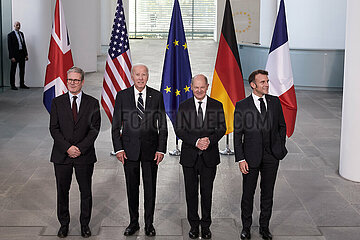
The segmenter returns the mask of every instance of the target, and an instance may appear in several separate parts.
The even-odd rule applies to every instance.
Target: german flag
[[[222,102],[224,110],[227,128],[226,134],[233,132],[233,127],[234,113],[236,102],[244,98],[245,98],[244,84],[243,79],[237,43],[235,33],[231,8],[230,1],[226,0],[226,2],[220,39],[218,49],[211,91],[211,97],[221,102]]]

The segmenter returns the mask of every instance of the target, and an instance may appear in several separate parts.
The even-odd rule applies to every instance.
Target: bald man
[[[16,21],[14,24],[14,30],[8,34],[8,44],[9,58],[11,61],[10,77],[10,81],[11,89],[14,90],[18,90],[18,89],[15,85],[15,77],[17,65],[19,64],[19,68],[20,72],[19,71],[20,81],[20,88],[26,89],[30,89],[25,84],[24,80],[25,70],[25,63],[28,59],[28,54],[24,36],[23,32],[20,31],[21,26],[20,22]]]

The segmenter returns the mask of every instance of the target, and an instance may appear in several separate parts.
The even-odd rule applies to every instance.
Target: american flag
[[[104,76],[102,93],[101,98],[101,103],[111,123],[115,104],[115,99],[117,92],[132,86],[133,82],[130,76],[131,68],[132,67],[131,60],[128,36],[127,32],[124,12],[123,7],[122,0],[118,0],[111,37],[106,64]]]
[[[50,114],[51,109],[51,105],[52,99],[67,92],[67,71],[74,65],[73,62],[69,38],[68,34],[63,10],[61,0],[58,0],[56,3],[51,35],[49,51],[48,56],[48,64],[46,70],[45,80],[44,87],[43,102],[45,106]]]

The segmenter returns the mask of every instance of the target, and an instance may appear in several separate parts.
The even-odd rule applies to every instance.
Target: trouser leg
[[[261,190],[260,197],[260,209],[261,211],[259,221],[260,227],[265,227],[266,229],[269,225],[269,222],[272,214],[273,198],[274,189],[279,163],[279,161],[274,159],[274,161],[267,161],[264,159],[260,169],[261,176],[260,185]]]
[[[81,165],[76,165],[74,166],[75,170],[75,175],[79,186],[80,194],[80,208],[81,212],[80,213],[80,223],[83,227],[89,224],[91,218],[92,206],[92,178],[94,166],[94,164],[83,164]]]
[[[200,171],[200,183],[201,205],[201,211],[202,215],[201,222],[201,227],[204,228],[210,227],[212,221],[211,216],[212,197],[213,185],[216,173],[216,166],[214,167],[207,167],[203,164]]]
[[[69,204],[69,192],[72,180],[73,166],[70,164],[62,165],[64,164],[54,164],[54,168],[56,180],[57,192],[57,216],[59,221],[61,225],[69,225],[70,221]]]
[[[187,208],[187,216],[190,226],[194,228],[199,226],[200,220],[198,212],[198,182],[199,184],[198,174],[196,169],[192,167],[183,167],[184,181],[185,185],[185,189]]]
[[[249,168],[249,173],[245,174],[242,174],[243,178],[243,191],[241,203],[241,214],[242,224],[244,228],[250,228],[252,224],[252,216],[253,208],[254,196],[257,183],[257,181],[259,173],[259,169],[257,168]]]
[[[125,176],[126,180],[127,195],[128,199],[128,204],[130,219],[130,224],[133,225],[138,225],[139,213],[139,196],[140,174],[140,161],[133,161],[125,160],[124,167]]]
[[[145,211],[144,213],[145,221],[145,225],[148,226],[153,223],[155,207],[156,193],[156,183],[158,166],[155,161],[144,161],[146,162],[141,162],[144,193],[144,207]]]
[[[10,75],[10,83],[11,87],[15,87],[15,77],[17,65],[17,62],[11,62]]]

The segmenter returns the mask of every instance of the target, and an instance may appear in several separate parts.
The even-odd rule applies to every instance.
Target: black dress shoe
[[[81,226],[81,236],[85,238],[87,238],[91,236],[91,231],[88,225],[84,225],[86,226]]]
[[[271,240],[272,239],[272,235],[269,230],[268,228],[261,228],[260,226],[259,231],[259,232],[263,239],[267,240]]]
[[[69,228],[68,225],[62,225],[59,229],[57,236],[60,238],[66,238],[68,235]]]
[[[197,227],[191,227],[190,231],[189,232],[189,236],[191,239],[195,239],[199,237],[199,228]]]
[[[201,235],[202,239],[211,239],[212,235],[212,234],[209,228],[202,228],[202,230]]]
[[[125,229],[124,234],[126,236],[130,236],[134,234],[134,233],[140,229],[139,225],[130,225]]]
[[[15,86],[12,86],[11,89],[13,90],[17,90],[19,89]]]
[[[29,87],[25,85],[21,85],[20,88],[25,89],[29,89]]]
[[[155,236],[156,234],[156,232],[154,227],[152,224],[148,226],[145,226],[145,232],[146,236]]]
[[[243,228],[240,236],[241,239],[251,239],[250,229],[248,228]]]

